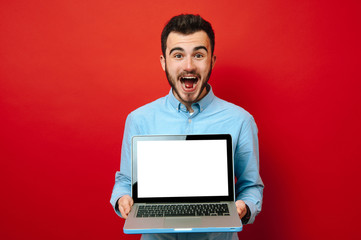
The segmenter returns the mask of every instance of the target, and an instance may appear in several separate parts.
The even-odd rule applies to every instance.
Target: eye
[[[200,59],[204,57],[203,54],[199,53],[196,53],[194,57],[197,59]]]
[[[175,53],[177,54],[174,54],[174,58],[179,59],[180,59],[184,56],[183,55],[179,53]]]

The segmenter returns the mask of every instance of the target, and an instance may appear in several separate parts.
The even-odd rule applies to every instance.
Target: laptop
[[[124,233],[129,234],[160,233],[218,232],[237,232],[242,230],[242,224],[237,212],[234,200],[234,178],[231,134],[217,134],[207,135],[170,135],[136,136],[132,137],[132,195],[134,204],[124,225]]]

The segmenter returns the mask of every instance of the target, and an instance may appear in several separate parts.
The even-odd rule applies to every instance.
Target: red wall
[[[354,239],[359,237],[361,196],[359,188],[361,118],[360,33],[360,1],[292,1],[288,0],[200,1],[121,1],[117,0],[85,1],[21,1],[2,1],[0,5],[0,137],[1,225],[1,239],[139,239],[122,233],[123,221],[115,215],[109,203],[115,173],[119,168],[120,148],[125,118],[131,110],[168,93],[169,87],[159,63],[161,29],[171,16],[181,13],[198,13],[212,22],[216,35],[216,48],[217,62],[211,80],[215,95],[244,107],[253,114],[259,127],[261,172],[265,185],[263,210],[253,225],[247,226],[240,234],[241,239]]]

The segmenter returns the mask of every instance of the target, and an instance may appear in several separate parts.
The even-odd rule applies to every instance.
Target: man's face
[[[204,31],[200,31],[187,35],[175,32],[170,33],[167,40],[167,46],[165,56],[161,55],[161,64],[163,69],[166,73],[169,82],[176,98],[191,110],[191,104],[198,101],[207,94],[206,86],[216,59],[216,57],[212,55],[210,41],[207,35]]]

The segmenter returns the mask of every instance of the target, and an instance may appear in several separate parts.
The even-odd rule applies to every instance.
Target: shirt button
[[[190,119],[188,119],[188,122],[191,123],[193,121]]]

